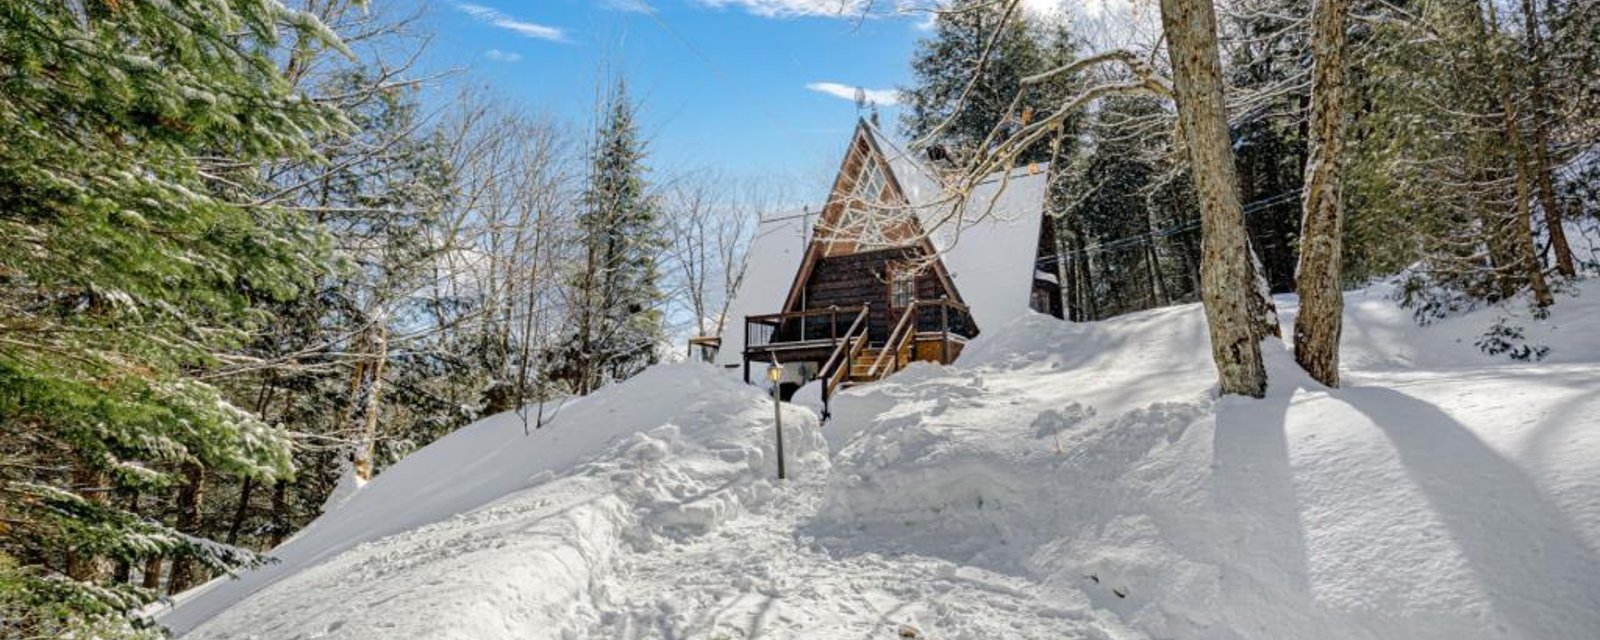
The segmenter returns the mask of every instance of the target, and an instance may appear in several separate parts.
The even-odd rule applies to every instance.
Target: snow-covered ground
[[[1034,315],[984,333],[953,367],[917,365],[887,381],[844,393],[824,428],[806,408],[784,406],[791,482],[775,483],[771,400],[708,365],[668,365],[564,407],[550,424],[526,437],[517,415],[494,417],[441,440],[384,473],[276,552],[282,562],[183,596],[159,621],[192,638],[1242,638],[1588,638],[1600,627],[1600,285],[1570,288],[1549,318],[1535,319],[1523,308],[1497,306],[1418,328],[1380,286],[1348,295],[1345,389],[1325,390],[1299,373],[1283,348],[1268,345],[1273,389],[1266,400],[1216,399],[1202,314],[1193,306],[1163,309],[1100,323],[1070,324]],[[1473,343],[1502,316],[1549,356],[1536,364],[1483,354]],[[1279,307],[1291,323],[1296,302],[1284,298]]]

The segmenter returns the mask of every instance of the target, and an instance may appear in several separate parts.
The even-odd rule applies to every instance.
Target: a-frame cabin
[[[762,220],[750,249],[744,277],[718,339],[696,338],[707,359],[742,372],[746,380],[773,361],[786,365],[780,389],[786,399],[805,383],[820,379],[824,402],[840,388],[888,376],[913,361],[952,362],[978,333],[1030,310],[1062,316],[1053,225],[1045,214],[1046,166],[1034,165],[987,177],[963,200],[948,194],[935,173],[888,139],[872,122],[859,121],[825,205],[816,214],[808,211]]]

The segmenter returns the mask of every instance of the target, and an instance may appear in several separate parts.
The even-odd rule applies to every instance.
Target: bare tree
[[[1294,329],[1295,359],[1316,380],[1331,387],[1339,387],[1339,352],[1343,309],[1341,263],[1343,214],[1341,201],[1344,127],[1344,101],[1347,0],[1317,0],[1313,8],[1314,31],[1312,40],[1314,72],[1310,128],[1309,157],[1305,173],[1301,241],[1296,283],[1302,305]]]

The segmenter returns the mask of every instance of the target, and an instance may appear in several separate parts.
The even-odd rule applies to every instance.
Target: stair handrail
[[[895,355],[896,369],[898,368],[899,354],[904,347],[904,343],[915,335],[914,331],[909,328],[915,325],[914,320],[917,308],[922,302],[913,299],[908,305],[872,366],[868,371],[867,377],[874,380],[881,379],[878,373],[885,363],[885,358],[891,355]],[[895,370],[884,370],[884,377]]]
[[[845,367],[865,343],[865,329],[870,310],[863,306],[835,349],[818,374],[826,381],[825,396],[830,394],[838,384],[835,380],[839,371],[846,371]]]

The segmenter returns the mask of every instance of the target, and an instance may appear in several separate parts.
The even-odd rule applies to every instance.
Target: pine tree
[[[1063,212],[1096,247],[1079,264],[1092,285],[1086,293],[1090,298],[1072,306],[1093,310],[1099,318],[1165,305],[1169,291],[1158,254],[1155,223],[1160,219],[1153,193],[1159,170],[1149,137],[1140,130],[1139,121],[1167,122],[1168,111],[1156,98],[1145,96],[1114,96],[1103,99],[1085,132],[1088,147],[1079,167],[1059,168],[1058,180],[1068,188],[1067,207]]]
[[[1300,218],[1299,195],[1307,161],[1308,114],[1311,55],[1306,24],[1307,3],[1290,0],[1247,0],[1234,6],[1224,23],[1227,58],[1225,70],[1229,83],[1231,113],[1230,126],[1240,179],[1241,199],[1250,208],[1245,222],[1271,292],[1295,291],[1296,243]]]
[[[228,0],[206,3],[71,3],[26,0],[0,5],[0,159],[0,336],[0,442],[8,459],[0,467],[0,583],[0,617],[25,636],[104,636],[136,632],[120,614],[149,599],[150,592],[109,580],[108,565],[161,556],[185,559],[216,573],[257,562],[250,552],[193,538],[123,508],[114,495],[166,492],[187,469],[272,481],[291,473],[288,440],[191,373],[208,366],[262,323],[258,301],[293,296],[318,261],[316,234],[301,216],[254,201],[252,165],[268,159],[310,155],[309,135],[347,126],[340,114],[292,92],[271,58],[283,29],[348,54],[335,36],[313,17],[264,0]]]
[[[938,132],[936,138],[928,142],[941,144],[951,156],[962,160],[982,151],[994,128],[1003,125],[1017,126],[1025,113],[1035,112],[1036,117],[1051,109],[1073,78],[1060,78],[1052,85],[1025,93],[1020,103],[1014,104],[1023,89],[1022,79],[1068,61],[1075,49],[1070,33],[1062,28],[1051,32],[1011,11],[1010,3],[996,3],[985,0],[963,0],[935,17],[933,35],[920,41],[912,59],[913,85],[899,89],[903,102],[902,129],[914,141]],[[1048,144],[1038,144],[1019,155],[1019,163],[1048,161],[1051,152]]]
[[[582,248],[581,262],[571,277],[571,339],[553,355],[550,376],[565,382],[574,393],[587,394],[608,381],[627,379],[658,360],[657,348],[663,338],[663,295],[659,288],[659,260],[665,249],[658,202],[647,191],[644,142],[638,136],[635,106],[628,99],[625,82],[621,79],[601,103],[602,116],[591,151],[590,171],[578,223],[579,243]]]

